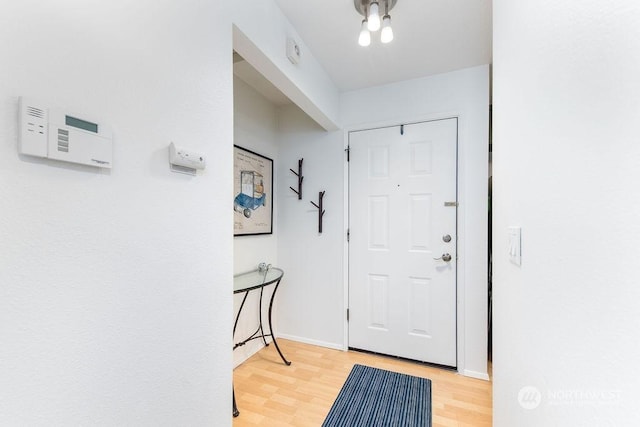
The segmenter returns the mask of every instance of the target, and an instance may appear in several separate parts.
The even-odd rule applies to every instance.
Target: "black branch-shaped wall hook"
[[[322,191],[320,192],[319,193],[319,204],[317,204],[312,201],[310,203],[315,206],[318,210],[318,231],[321,235],[322,231],[323,216],[325,212],[323,208],[323,199],[325,192],[326,191]]]
[[[302,158],[298,160],[298,172],[296,172],[292,169],[289,170],[298,177],[298,190],[297,190],[290,186],[290,189],[295,192],[298,196],[298,200],[302,200],[302,184],[303,180],[302,169],[303,158]]]

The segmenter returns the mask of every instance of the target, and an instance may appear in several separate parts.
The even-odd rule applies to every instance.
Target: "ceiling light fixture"
[[[379,14],[379,6],[377,1],[371,1],[369,8],[369,13],[367,18],[368,24],[368,29],[373,32],[380,29],[381,22]]]
[[[388,14],[383,17],[382,29],[381,34],[381,42],[384,43],[388,43],[393,40],[393,31],[391,27],[391,19],[389,15]]]
[[[371,36],[368,27],[367,21],[366,19],[362,21],[362,24],[361,29],[358,41],[359,45],[365,47],[370,45],[371,41]]]
[[[371,41],[371,36],[370,32],[374,32],[378,30],[382,27],[381,36],[381,43],[388,43],[393,40],[393,31],[391,27],[391,19],[389,12],[396,4],[398,0],[354,0],[354,6],[358,13],[364,17],[361,27],[358,43],[362,46],[369,46]],[[380,12],[380,6],[384,6],[384,14],[381,19]]]

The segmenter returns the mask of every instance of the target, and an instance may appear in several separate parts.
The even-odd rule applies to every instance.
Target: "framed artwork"
[[[273,160],[244,148],[234,145],[234,236],[272,234],[273,230]]]

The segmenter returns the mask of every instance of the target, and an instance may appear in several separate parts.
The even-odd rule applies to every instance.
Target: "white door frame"
[[[349,132],[378,128],[396,126],[413,123],[425,122],[442,119],[457,118],[458,129],[457,134],[458,151],[457,166],[458,196],[457,223],[458,242],[457,251],[458,255],[456,292],[457,296],[457,323],[456,327],[457,339],[457,370],[461,375],[474,376],[465,371],[465,363],[464,359],[465,349],[465,332],[464,328],[465,322],[465,244],[466,240],[465,227],[465,202],[466,196],[463,181],[465,175],[464,164],[464,148],[460,142],[462,115],[457,112],[447,112],[439,114],[407,118],[406,120],[396,119],[388,121],[368,123],[344,128],[344,149],[346,150],[349,144]],[[349,224],[349,168],[345,152],[344,172],[344,225],[345,233],[343,254],[344,258],[343,280],[344,286],[344,307],[349,308],[349,253],[346,235]],[[344,316],[344,331],[343,350],[348,350],[349,344],[349,329],[346,310]],[[490,379],[483,376],[476,376],[482,379]]]

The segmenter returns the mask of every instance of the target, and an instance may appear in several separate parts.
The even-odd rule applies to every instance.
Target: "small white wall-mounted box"
[[[300,60],[301,54],[300,48],[298,42],[290,36],[287,40],[287,46],[286,51],[287,57],[292,64],[298,64]]]
[[[169,147],[169,161],[171,170],[175,172],[183,173],[192,175],[196,175],[196,169],[205,169],[206,165],[206,160],[202,155],[192,151],[187,150],[181,147],[176,146],[172,141]]]
[[[89,119],[84,115],[72,113],[58,108],[50,108],[42,103],[29,98],[19,97],[19,139],[18,150],[22,154],[106,168],[112,168],[113,146],[113,139],[110,127],[101,122]]]

